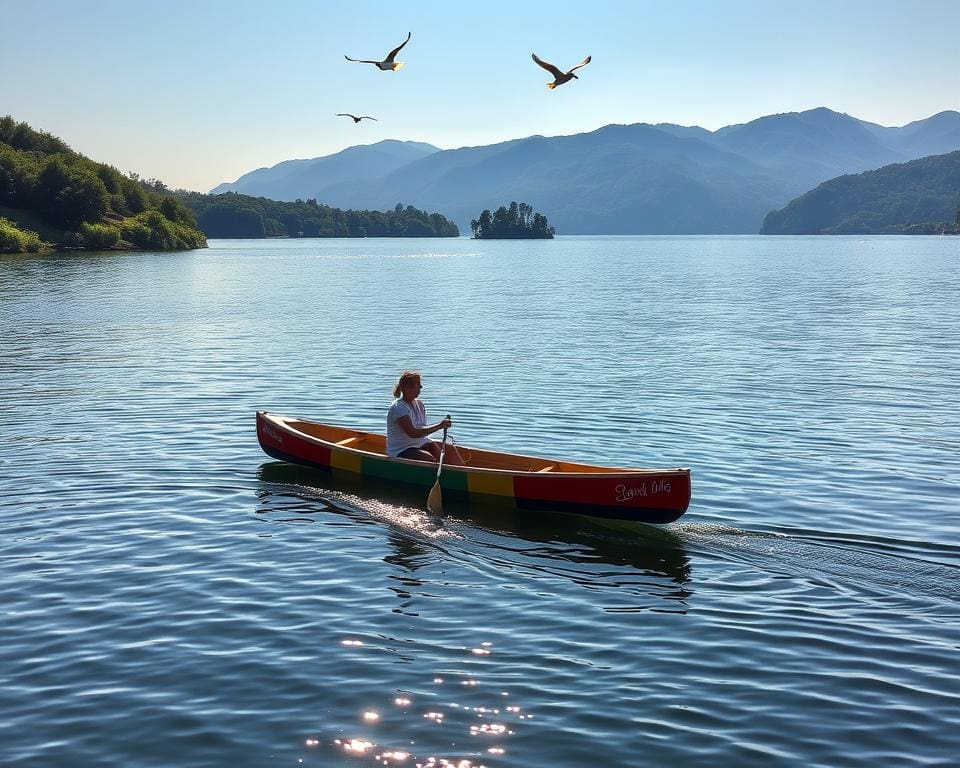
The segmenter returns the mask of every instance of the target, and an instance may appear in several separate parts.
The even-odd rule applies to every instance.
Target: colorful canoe
[[[442,497],[480,503],[506,504],[521,509],[551,510],[658,524],[669,523],[679,518],[688,508],[691,493],[690,470],[686,468],[664,469],[638,469],[616,468],[512,454],[459,446],[467,466],[444,466],[441,477]],[[273,458],[335,474],[350,474],[430,489],[436,480],[436,464],[385,456],[385,435],[258,411],[257,416],[257,435],[262,449]]]

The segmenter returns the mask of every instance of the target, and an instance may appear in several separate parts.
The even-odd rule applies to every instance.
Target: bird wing
[[[554,75],[554,77],[560,77],[564,74],[555,66],[542,60],[534,52],[531,57],[538,65]]]
[[[368,119],[372,120],[377,121],[377,118],[370,116],[360,116],[359,120],[360,119]]]
[[[336,113],[336,116],[346,116],[355,119],[357,118],[353,115],[348,113]]]
[[[352,62],[365,63],[378,64],[381,63],[376,61],[370,60],[362,60],[350,58],[350,57],[345,55],[345,59]]]
[[[590,63],[592,56],[588,55],[583,61],[569,70],[568,74],[573,72],[578,69]]]
[[[412,33],[408,31],[408,35],[404,42],[402,43],[390,52],[385,61],[388,62],[392,62],[401,49],[408,43],[411,37]]]

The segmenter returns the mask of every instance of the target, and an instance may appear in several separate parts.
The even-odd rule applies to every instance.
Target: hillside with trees
[[[478,218],[469,222],[475,239],[553,239],[556,229],[550,226],[545,216],[534,211],[528,203],[511,202],[509,209],[502,205],[493,214],[486,208]]]
[[[948,154],[931,156],[905,163],[891,165],[861,174],[840,176],[824,183],[789,203],[786,207],[768,214],[764,222],[762,234],[957,234],[960,230],[960,150]]]
[[[229,192],[219,195],[181,192],[179,196],[184,205],[194,213],[199,227],[211,238],[320,237],[459,237],[459,228],[441,215],[398,204],[391,210],[379,211],[343,210],[320,204],[314,199],[285,202]]]
[[[61,140],[7,116],[0,119],[0,252],[31,252],[47,249],[125,250],[134,249],[168,250],[206,247],[206,237],[198,230],[192,213],[158,182],[141,182],[135,175],[127,177],[111,166],[93,161],[74,151]]]

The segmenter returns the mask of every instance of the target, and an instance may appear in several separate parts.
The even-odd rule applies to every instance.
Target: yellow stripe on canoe
[[[467,474],[467,488],[470,493],[484,494],[497,496],[514,497],[513,478],[508,475],[497,473],[478,472]]]

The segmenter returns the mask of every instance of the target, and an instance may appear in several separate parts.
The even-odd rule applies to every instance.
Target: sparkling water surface
[[[0,764],[40,766],[824,766],[957,766],[960,745],[960,238],[569,237],[543,242],[416,240],[215,241],[196,253],[0,256]],[[458,443],[611,465],[692,467],[694,496],[686,516],[664,527],[445,506],[444,517],[428,516],[421,493],[343,483],[269,459],[255,442],[254,413],[259,409],[381,431],[394,379],[404,367],[421,369],[429,414],[452,413]]]

